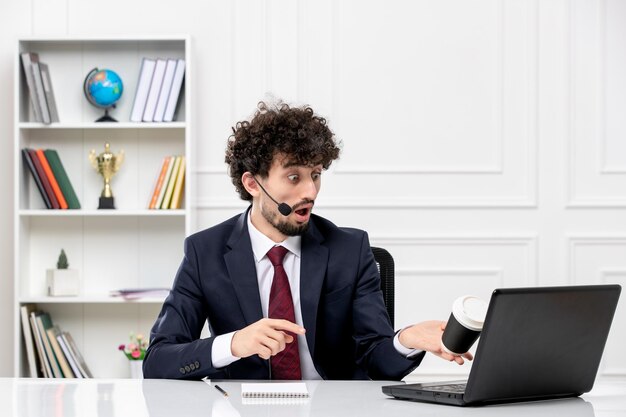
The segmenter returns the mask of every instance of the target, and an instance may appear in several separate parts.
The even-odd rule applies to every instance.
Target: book
[[[31,325],[31,329],[35,338],[35,343],[37,350],[40,365],[41,373],[44,377],[48,378],[53,377],[51,368],[46,355],[40,331],[36,321],[36,317],[42,313],[37,311],[35,312],[31,312],[29,319]]]
[[[153,120],[158,98],[161,88],[166,67],[166,61],[163,59],[157,59],[155,68],[150,87],[144,111],[142,120],[145,122],[152,122]]]
[[[266,383],[241,383],[241,392],[242,398],[276,398],[297,399],[308,398],[309,394],[305,382],[276,383],[274,382],[268,382]]]
[[[180,166],[179,167],[173,192],[171,201],[169,207],[171,209],[176,209],[180,208],[182,200],[182,194],[183,186],[185,178],[185,171],[186,161],[185,156],[181,156]]]
[[[171,155],[167,171],[165,175],[163,184],[159,193],[155,207],[157,209],[161,209],[168,183],[172,174],[174,164],[176,157]]]
[[[37,56],[37,53],[31,53],[25,52],[20,54],[23,69],[26,82],[29,92],[30,99],[33,111],[34,117],[36,122],[42,122],[41,107],[37,94],[35,84],[31,61],[31,56]]]
[[[60,367],[53,349],[47,334],[47,330],[53,327],[52,321],[49,314],[45,312],[35,316],[35,320],[40,333],[43,344],[44,350],[52,371],[52,376],[55,378],[62,378],[63,374]]]
[[[38,378],[38,367],[35,343],[35,338],[30,325],[30,314],[35,311],[35,305],[31,304],[25,304],[20,307],[20,312],[22,328],[27,357],[30,378]]]
[[[155,59],[143,58],[140,70],[137,88],[131,113],[130,120],[134,122],[141,122],[145,107],[156,63]]]
[[[57,325],[53,325],[52,327],[46,330],[50,344],[57,359],[58,363],[64,378],[75,378],[74,374],[70,367],[69,363],[58,342],[57,337],[60,333],[60,329]]]
[[[53,190],[58,202],[61,209],[67,209],[68,207],[67,203],[62,192],[54,175],[51,169],[47,159],[42,149],[38,149],[35,151],[43,169]]]
[[[49,110],[47,105],[41,72],[39,58],[38,54],[31,54],[31,67],[33,74],[35,88],[41,112],[42,122],[45,124],[50,124],[51,122]]]
[[[36,169],[39,178],[43,186],[50,201],[50,203],[53,209],[59,209],[60,207],[56,196],[53,190],[47,175],[46,174],[39,158],[37,155],[35,150],[28,148],[26,148],[32,162]]]
[[[171,160],[171,156],[166,156],[163,161],[161,168],[158,175],[148,207],[150,209],[155,209],[157,200],[165,179],[165,176],[167,172],[168,166]]]
[[[173,59],[168,59],[165,70],[162,84],[158,98],[153,119],[154,122],[162,122],[174,78],[176,68],[177,64],[177,61]]]
[[[164,197],[162,203],[160,207],[162,209],[168,209],[169,205],[173,192],[181,160],[181,156],[176,156],[173,168],[170,175]]]
[[[35,167],[26,148],[21,150],[23,158],[24,164],[27,166],[31,173],[35,183],[43,199],[47,209],[51,209],[52,207],[50,200],[42,183],[38,175]]]
[[[66,341],[72,353],[77,361],[77,365],[79,369],[85,378],[93,378],[93,375],[87,365],[84,359],[72,337],[70,333],[66,332],[62,332],[62,336]]]
[[[52,149],[46,149],[44,153],[62,193],[66,200],[69,209],[81,209],[80,203],[77,197],[67,174],[56,150]]]
[[[59,122],[59,117],[55,99],[48,65],[40,61],[39,66],[42,79],[44,93],[50,116],[50,122]]]
[[[110,295],[114,297],[121,297],[125,299],[130,300],[137,299],[145,297],[164,297],[169,295],[170,289],[165,287],[150,287],[148,288],[130,288],[114,290],[110,292]]]
[[[76,378],[86,378],[81,372],[77,364],[77,360],[72,353],[67,342],[63,336],[63,332],[59,332],[56,336],[57,341],[72,371]]]
[[[163,117],[163,122],[171,122],[173,121],[182,87],[185,74],[185,68],[186,64],[184,59],[178,59],[177,62],[176,69],[173,82],[170,91],[166,108]]]

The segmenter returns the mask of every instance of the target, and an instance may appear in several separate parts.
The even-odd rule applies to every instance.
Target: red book
[[[53,209],[59,209],[60,206],[53,190],[46,174],[43,168],[39,158],[35,150],[28,148],[27,150],[29,155],[31,159],[48,197],[50,201],[51,205]]]
[[[38,156],[42,166],[57,199],[61,209],[68,209],[68,205],[56,180],[43,151],[43,149],[36,150],[37,157]]]

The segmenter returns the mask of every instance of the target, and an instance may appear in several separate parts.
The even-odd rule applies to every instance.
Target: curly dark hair
[[[237,123],[228,141],[225,158],[231,179],[241,199],[251,201],[252,197],[246,190],[242,182],[242,176],[246,172],[266,178],[276,154],[285,154],[289,164],[309,166],[321,164],[325,170],[339,157],[340,149],[332,131],[328,127],[325,119],[316,115],[310,106],[293,107],[281,102],[275,105],[269,105],[261,101],[251,121],[242,121]]]

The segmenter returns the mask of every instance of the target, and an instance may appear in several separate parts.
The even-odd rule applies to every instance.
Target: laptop
[[[542,287],[497,289],[492,294],[472,368],[467,381],[452,381],[444,383],[425,383],[382,386],[383,393],[398,399],[463,406],[469,406],[571,397],[578,396],[592,389],[621,291],[621,285],[594,285],[586,286]]]

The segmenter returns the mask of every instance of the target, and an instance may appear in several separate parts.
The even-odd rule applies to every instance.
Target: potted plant
[[[127,357],[129,361],[131,378],[137,378],[141,379],[143,376],[142,370],[143,360],[145,356],[148,345],[148,342],[141,333],[137,334],[130,332],[130,343],[126,344],[122,344],[117,347]]]
[[[47,291],[49,296],[77,296],[79,293],[79,271],[74,269],[69,269],[69,264],[65,252],[62,248],[57,263],[57,269],[48,269],[46,278],[47,286]]]

